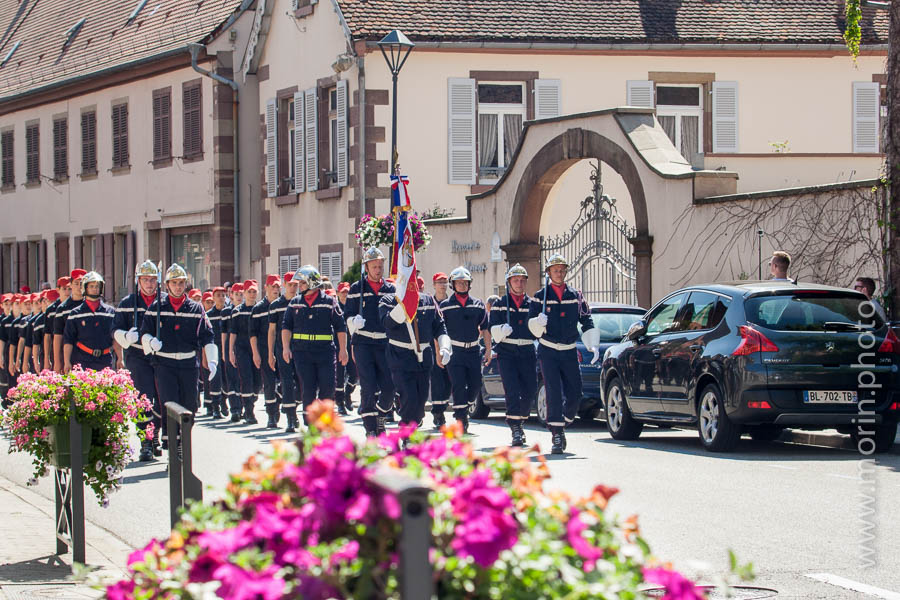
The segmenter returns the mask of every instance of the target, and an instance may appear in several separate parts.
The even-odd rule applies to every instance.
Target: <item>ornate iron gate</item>
[[[549,257],[558,253],[564,256],[569,262],[567,281],[581,290],[588,301],[637,304],[636,283],[636,263],[633,256],[633,247],[629,239],[635,237],[635,230],[618,214],[615,204],[615,199],[603,194],[600,164],[598,160],[590,177],[593,184],[592,194],[582,201],[579,215],[567,233],[540,238],[542,272]]]

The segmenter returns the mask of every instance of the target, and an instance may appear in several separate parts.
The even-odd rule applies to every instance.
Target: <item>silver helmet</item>
[[[102,296],[105,282],[101,274],[95,271],[90,271],[83,276],[81,281],[83,293],[86,295],[87,285],[93,282],[99,283],[99,291],[98,296]]]
[[[167,283],[172,280],[179,279],[188,279],[188,275],[185,269],[176,263],[173,263],[167,270],[165,276],[165,282]]]
[[[518,263],[510,267],[505,277],[507,281],[512,277],[517,276],[522,276],[528,279],[528,273],[525,267]]]
[[[307,284],[309,289],[316,289],[320,287],[323,281],[320,272],[312,265],[305,265],[294,273],[293,280],[299,281]]]
[[[546,267],[548,270],[551,266],[560,265],[568,267],[569,265],[566,259],[562,255],[558,254],[553,254],[547,261]]]
[[[451,271],[449,278],[450,283],[457,281],[465,281],[472,282],[472,276],[469,270],[463,266],[459,266]]]
[[[148,276],[157,277],[159,276],[159,269],[151,260],[146,260],[138,265],[135,272],[136,277]]]
[[[362,260],[362,264],[365,264],[371,261],[376,260],[384,260],[385,257],[381,250],[376,247],[369,247],[363,254]]]

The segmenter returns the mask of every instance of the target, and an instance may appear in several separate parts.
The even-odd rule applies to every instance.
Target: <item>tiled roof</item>
[[[593,43],[605,44],[676,43],[736,44],[841,44],[844,25],[844,0],[337,0],[354,38],[376,40],[392,29],[400,29],[413,41]],[[888,43],[888,11],[868,7],[863,9],[863,42],[869,44]]]
[[[153,58],[184,47],[187,43],[200,41],[219,27],[241,5],[241,0],[147,0],[135,19],[129,22],[129,17],[143,0],[1,0],[0,5],[0,61],[19,43],[14,53],[0,69],[0,102],[11,96],[94,74],[136,61]],[[82,19],[86,20],[67,44],[67,33]]]

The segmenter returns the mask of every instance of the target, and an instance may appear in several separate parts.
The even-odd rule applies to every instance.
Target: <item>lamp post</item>
[[[414,45],[400,30],[393,30],[377,43],[388,65],[392,75],[393,92],[392,101],[392,134],[391,157],[391,174],[395,174],[397,163],[397,83],[399,73]]]

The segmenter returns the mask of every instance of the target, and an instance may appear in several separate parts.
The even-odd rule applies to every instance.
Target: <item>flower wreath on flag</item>
[[[393,214],[388,214],[377,216],[367,214],[362,219],[355,235],[358,244],[365,248],[380,246],[391,246],[394,241],[394,221]],[[415,212],[408,215],[408,223],[412,233],[415,251],[423,251],[431,241],[432,237],[426,226]]]

